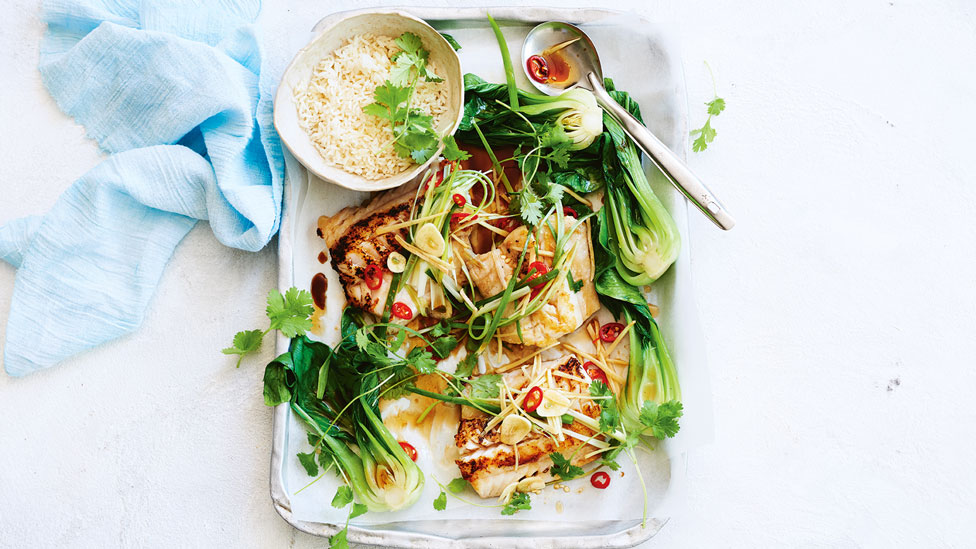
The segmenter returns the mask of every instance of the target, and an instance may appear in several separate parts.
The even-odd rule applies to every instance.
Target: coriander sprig
[[[698,152],[704,151],[717,135],[716,131],[710,124],[712,117],[720,115],[724,110],[726,105],[724,99],[717,96],[717,92],[714,75],[707,61],[705,64],[709,71],[713,85],[713,100],[706,102],[708,117],[703,126],[690,132],[692,136],[696,135],[698,136],[693,143],[693,151]]]
[[[312,296],[309,292],[292,287],[283,294],[275,288],[268,293],[266,313],[270,321],[269,327],[264,330],[250,330],[238,332],[234,337],[232,346],[222,350],[222,354],[239,355],[236,367],[239,367],[244,357],[260,350],[264,336],[272,330],[278,330],[288,338],[293,338],[306,333],[312,326],[310,316],[314,311]]]
[[[389,121],[394,135],[393,139],[387,146],[392,145],[398,156],[411,159],[418,164],[425,163],[435,152],[442,140],[434,128],[433,117],[411,107],[411,101],[421,78],[429,82],[443,82],[428,66],[429,51],[423,48],[422,40],[415,34],[406,32],[394,41],[400,49],[391,59],[394,64],[388,80],[374,89],[374,102],[363,107],[364,113]],[[461,160],[469,156],[458,148],[452,135],[443,139],[445,146],[442,155],[448,160]]]

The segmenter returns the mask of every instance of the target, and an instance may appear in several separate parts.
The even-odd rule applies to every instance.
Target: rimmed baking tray
[[[489,11],[502,27],[516,59],[522,39],[529,29],[540,22],[558,20],[584,26],[599,47],[606,74],[639,101],[646,123],[668,146],[683,156],[687,148],[686,104],[684,78],[675,44],[664,29],[634,14],[600,9],[524,8],[440,8],[396,7],[424,19],[440,31],[451,33],[466,47],[474,40],[490,40],[486,15]],[[537,548],[603,548],[632,546],[651,538],[668,521],[667,509],[674,505],[658,505],[643,527],[640,520],[576,520],[555,522],[532,519],[532,515],[493,519],[414,520],[372,524],[349,524],[349,542],[389,547],[484,548],[530,543]],[[670,477],[664,501],[671,503],[680,492],[684,469],[683,452],[711,434],[711,410],[702,337],[690,274],[690,238],[685,201],[645,162],[651,183],[674,217],[683,238],[681,255],[670,271],[655,284],[655,298],[665,312],[661,326],[681,375],[686,412],[678,439],[661,445],[670,460]],[[312,184],[312,196],[331,185],[308,177],[307,172],[293,159],[288,159],[283,216],[279,238],[279,288],[308,286],[316,224],[303,209]],[[270,483],[272,501],[279,514],[297,529],[318,536],[333,536],[342,526],[300,519],[293,510],[293,487],[287,480],[286,458],[293,453],[287,445],[294,421],[287,403],[275,408]],[[496,51],[496,75],[483,75],[479,61],[469,56],[479,54],[479,47],[460,50],[463,70],[485,76],[496,76],[502,68]],[[315,25],[309,38],[336,18],[350,13],[328,15]],[[279,335],[276,344],[279,353],[287,350],[288,340]],[[336,187],[334,192],[340,201],[350,198]],[[304,439],[304,432],[294,434]]]

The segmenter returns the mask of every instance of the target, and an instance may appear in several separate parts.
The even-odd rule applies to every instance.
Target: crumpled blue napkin
[[[275,82],[262,77],[262,59],[253,24],[260,9],[260,0],[225,0],[206,2],[183,0],[49,0],[42,11],[49,28],[41,47],[40,70],[45,85],[62,110],[76,119],[110,156],[70,186],[46,215],[14,220],[0,227],[0,258],[18,268],[7,326],[4,365],[9,375],[20,376],[55,364],[72,355],[125,334],[139,326],[164,267],[177,245],[198,220],[208,220],[220,243],[253,252],[265,246],[279,228],[284,171],[281,145],[272,126],[272,93]]]

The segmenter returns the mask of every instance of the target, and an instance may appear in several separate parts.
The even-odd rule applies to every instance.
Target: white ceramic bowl
[[[422,20],[399,10],[380,10],[367,13],[358,12],[348,15],[339,15],[324,28],[311,42],[298,52],[284,73],[274,99],[274,125],[282,141],[292,154],[311,172],[320,178],[350,189],[362,191],[375,191],[397,187],[416,177],[436,158],[437,153],[422,165],[415,165],[396,175],[378,180],[370,180],[358,175],[348,173],[326,163],[299,122],[294,96],[295,89],[305,89],[311,78],[314,67],[322,58],[338,48],[348,39],[365,32],[396,37],[405,32],[411,32],[420,37],[448,87],[448,108],[436,130],[439,135],[451,135],[459,125],[463,108],[463,80],[459,58],[449,43],[432,27]]]

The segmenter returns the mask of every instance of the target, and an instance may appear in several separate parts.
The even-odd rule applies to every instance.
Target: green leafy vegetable
[[[527,493],[519,492],[514,494],[510,500],[506,503],[501,512],[502,515],[513,515],[520,510],[531,510],[531,503],[529,495]]]
[[[348,549],[348,542],[347,538],[349,521],[366,513],[369,509],[365,504],[358,503],[353,503],[342,530],[330,537],[330,549]],[[333,508],[343,508],[353,502],[353,492],[347,485],[340,485],[332,501]]]
[[[463,48],[458,41],[451,35],[447,33],[442,32],[440,33],[456,52]]]
[[[455,478],[447,484],[447,489],[451,492],[455,494],[460,493],[464,491],[468,485],[467,481],[462,478]]]
[[[501,375],[497,374],[492,374],[488,375],[482,375],[474,378],[469,382],[470,392],[470,397],[474,399],[488,399],[497,398],[500,391]]]
[[[618,410],[614,393],[602,381],[596,380],[591,383],[589,389],[591,396],[598,397],[596,401],[599,405],[601,409],[599,420],[600,430],[607,433],[613,433],[620,427],[620,414]]]
[[[292,375],[289,387],[292,411],[307,423],[321,441],[320,451],[328,453],[338,466],[356,497],[372,511],[394,510],[410,505],[418,499],[423,489],[423,475],[379,418],[378,405],[382,368],[410,369],[400,361],[394,366],[377,366],[370,355],[360,350],[356,343],[357,331],[343,328],[347,335],[335,349],[301,336],[292,339],[288,352],[269,364],[268,369],[290,371]],[[319,377],[326,375],[322,398],[318,398]],[[279,379],[276,373],[270,379]]]
[[[417,85],[421,79],[431,82],[439,82],[443,80],[430,70],[428,63],[429,53],[423,46],[422,40],[416,35],[408,32],[394,40],[400,49],[391,59],[394,64],[388,81],[374,89],[374,102],[363,107],[364,113],[390,121],[394,138],[391,144],[399,157],[411,159],[418,164],[424,163],[434,155],[441,142],[441,138],[434,129],[433,118],[409,106]],[[449,160],[465,159],[465,153],[459,149],[449,135],[445,140],[445,157]]]
[[[337,508],[342,508],[344,507],[353,501],[353,491],[349,486],[345,485],[339,486],[335,495],[331,503],[332,507]]]
[[[582,476],[585,472],[581,467],[572,465],[570,459],[557,452],[548,455],[554,464],[550,471],[551,474],[558,476],[561,480],[566,481]]]
[[[718,116],[724,111],[726,104],[724,99],[717,96],[717,92],[715,88],[715,79],[710,66],[705,62],[711,76],[713,85],[713,99],[706,103],[708,116],[702,127],[691,131],[692,136],[697,136],[692,145],[693,151],[698,152],[704,151],[714,140],[717,134],[716,130],[711,125],[711,121],[714,116]]]
[[[409,86],[420,78],[433,82],[443,81],[429,69],[428,64],[429,52],[423,46],[421,38],[411,32],[406,32],[396,39],[395,43],[402,49],[390,59],[395,63],[391,73],[391,81],[397,86]]]
[[[298,453],[297,456],[301,464],[309,476],[318,476],[318,466],[316,462],[316,455],[313,453]]]
[[[330,543],[329,548],[332,549],[348,549],[349,547],[347,539],[348,526],[346,526],[336,534],[330,537],[329,542]]]
[[[292,287],[283,296],[277,289],[273,289],[268,293],[266,313],[270,320],[270,327],[264,331],[258,330],[250,330],[238,332],[233,338],[233,346],[222,349],[223,354],[235,354],[239,356],[236,366],[239,367],[244,357],[260,350],[263,338],[269,331],[277,329],[289,338],[304,334],[312,325],[309,315],[314,311],[311,294],[309,292]],[[266,390],[266,402],[269,395]],[[281,394],[280,390],[275,394]]]
[[[235,335],[233,341],[233,346],[223,349],[221,353],[228,354],[238,354],[239,358],[236,366],[239,367],[244,356],[259,351],[264,333],[260,330],[251,330],[239,332]]]
[[[442,511],[446,509],[447,497],[446,493],[443,491],[441,491],[438,496],[433,502],[433,507],[435,510]]]
[[[677,418],[681,417],[683,413],[683,407],[680,402],[672,400],[659,405],[655,402],[645,401],[642,407],[639,415],[639,419],[642,425],[651,429],[653,436],[660,439],[673,437],[678,432],[679,428]]]
[[[358,502],[353,504],[352,510],[349,516],[350,519],[355,518],[364,514],[368,512],[368,507],[364,504]]]
[[[290,339],[300,335],[304,335],[306,331],[312,327],[312,322],[309,317],[314,311],[312,296],[309,292],[292,287],[283,295],[276,289],[271,290],[267,299],[266,313],[270,320],[270,329],[277,329]]]
[[[680,249],[680,237],[674,220],[653,191],[641,164],[640,156],[633,142],[624,135],[622,127],[608,114],[604,120],[609,138],[604,138],[604,169],[607,188],[604,207],[600,210],[601,230],[598,236],[602,244],[611,250],[617,272],[629,285],[638,286],[650,284],[663,274],[676,259]],[[629,95],[615,90],[612,82],[608,78],[605,82],[610,95],[640,120],[639,108]]]

